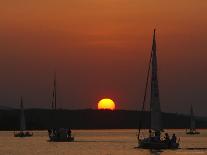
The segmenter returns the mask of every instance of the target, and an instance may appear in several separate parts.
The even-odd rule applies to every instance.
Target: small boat
[[[70,129],[60,128],[58,129],[56,129],[48,130],[49,134],[50,141],[57,142],[72,142],[74,141],[74,137],[71,136],[71,131]]]
[[[188,131],[186,128],[186,134],[192,134],[190,135],[200,134],[200,132],[196,131],[195,120],[193,108],[192,104],[191,106],[190,111],[190,128]]]
[[[28,132],[30,131],[25,131],[26,129],[25,117],[24,112],[23,100],[21,96],[20,103],[20,131],[18,132],[14,132],[14,137],[29,137],[33,136],[33,133]]]
[[[141,123],[142,125],[141,117],[139,123],[139,128],[137,136],[138,142],[138,148],[147,149],[178,149],[179,147],[179,141],[177,141],[176,135],[172,135],[175,136],[171,140],[166,132],[166,137],[163,141],[161,137],[160,137],[162,132],[164,131],[161,124],[161,110],[160,103],[159,90],[157,70],[158,70],[157,61],[156,44],[155,31],[154,29],[152,49],[150,56],[150,60],[148,68],[146,85],[145,86],[145,90],[144,97],[142,105],[141,115],[143,115],[145,109],[145,105],[147,94],[149,82],[149,78],[151,81],[151,87],[150,92],[151,90],[150,99],[150,120],[149,137],[146,137],[142,139],[140,137]]]
[[[52,95],[51,109],[51,117],[53,121],[53,123],[52,128],[48,129],[48,132],[49,140],[53,142],[73,142],[75,137],[71,136],[71,129],[69,128],[64,128],[56,127],[56,110],[57,104],[56,99],[57,101],[56,97],[57,93],[56,86],[56,75],[55,73],[54,82],[54,83]]]

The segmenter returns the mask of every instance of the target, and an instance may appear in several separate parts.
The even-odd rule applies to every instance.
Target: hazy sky
[[[57,79],[58,87],[57,91],[59,108],[81,109],[86,108],[96,108],[97,101],[105,97],[108,97],[114,100],[118,109],[127,109],[136,110],[140,107],[144,91],[144,85],[146,78],[147,65],[151,49],[153,28],[157,28],[157,46],[159,69],[159,77],[161,105],[163,111],[168,112],[188,113],[190,108],[190,104],[193,104],[196,114],[207,116],[207,35],[207,0],[173,0],[171,1],[161,0],[86,0],[6,0],[0,2],[0,105],[16,107],[19,105],[18,99],[21,94],[24,97],[25,107],[29,108],[34,107],[40,107],[45,108],[49,107],[52,87],[53,73],[57,71]]]

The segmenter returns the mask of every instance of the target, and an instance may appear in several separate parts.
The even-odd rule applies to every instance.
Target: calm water
[[[166,132],[170,133],[175,133],[181,140],[180,144],[181,149],[174,151],[170,150],[166,151],[161,151],[159,152],[139,149],[135,148],[137,145],[136,134],[136,130],[130,130],[73,130],[73,134],[76,141],[71,143],[63,142],[56,143],[52,142],[48,142],[47,131],[34,131],[34,136],[29,138],[17,138],[13,137],[13,132],[0,132],[0,155],[48,155],[109,155],[145,155],[169,155],[202,154],[207,154],[207,130],[198,130],[202,133],[199,135],[190,136],[185,134],[185,130],[166,130]],[[196,149],[190,149],[194,147]],[[146,132],[142,134],[147,134]]]

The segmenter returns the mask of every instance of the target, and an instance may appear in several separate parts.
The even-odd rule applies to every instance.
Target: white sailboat
[[[147,80],[145,88],[145,93],[142,108],[142,113],[144,110],[147,93],[149,80],[150,78],[151,83],[151,87],[150,106],[150,120],[149,137],[142,139],[140,139],[140,134],[141,124],[141,120],[139,126],[138,138],[138,142],[139,148],[154,149],[166,149],[171,148],[175,149],[179,147],[179,143],[175,140],[175,142],[171,143],[164,140],[161,140],[160,136],[162,131],[163,131],[161,120],[161,110],[160,103],[159,90],[157,70],[158,70],[157,63],[156,43],[155,32],[155,30],[154,29],[153,40],[152,48],[151,52],[150,61],[148,69]],[[151,79],[150,77],[151,74]]]
[[[14,136],[17,137],[29,137],[33,136],[33,133],[31,133],[27,131],[25,131],[26,129],[26,124],[24,110],[23,102],[23,98],[21,96],[20,103],[20,131],[18,133],[14,133]]]
[[[194,111],[193,112],[193,107],[191,104],[190,111],[190,127],[189,131],[187,130],[186,129],[186,134],[192,134],[192,135],[196,134],[200,134],[200,132],[197,132],[196,130],[196,126],[195,122],[196,124],[195,120]]]
[[[52,118],[54,122],[52,126],[53,126],[52,128],[48,129],[48,133],[50,141],[57,142],[70,142],[74,141],[74,137],[71,136],[71,129],[69,128],[60,128],[56,126],[56,117],[57,99],[56,79],[56,75],[55,73],[53,86],[52,99],[51,106],[52,112],[51,110],[52,114],[52,117],[54,118]]]

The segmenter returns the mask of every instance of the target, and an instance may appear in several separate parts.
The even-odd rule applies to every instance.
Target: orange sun
[[[98,109],[101,110],[115,110],[115,104],[113,100],[106,98],[101,100],[98,102]]]

